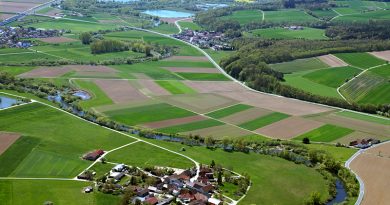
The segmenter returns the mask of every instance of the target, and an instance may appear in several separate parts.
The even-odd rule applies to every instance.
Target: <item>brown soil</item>
[[[89,72],[79,71],[74,74],[78,77],[84,77],[89,78],[87,77],[94,78],[118,78],[118,77],[117,73],[113,73],[97,72]]]
[[[142,86],[141,90],[142,88],[143,93],[147,93],[151,95],[157,96],[166,95],[170,95],[170,93],[168,91],[161,87],[156,83],[152,80],[138,80],[137,82]]]
[[[93,72],[108,73],[117,72],[116,70],[110,67],[106,66],[101,66],[83,65],[68,65],[66,66],[62,66],[71,69],[75,71],[88,72]]]
[[[264,127],[256,130],[257,133],[269,136],[274,138],[281,139],[290,139],[297,136],[319,127],[323,125],[323,123],[303,118],[297,117],[291,117],[274,123]]]
[[[104,80],[98,79],[100,80],[94,80],[94,81],[106,94],[108,96],[117,104],[123,103],[127,103],[133,101],[145,99],[147,99],[148,98],[132,86],[130,84],[127,80]]]
[[[172,56],[163,60],[164,61],[186,61],[201,62],[205,62],[209,61],[207,57],[201,56]]]
[[[0,12],[6,12],[13,13],[22,12],[34,7],[38,5],[40,5],[35,3],[17,2],[5,2],[1,1],[0,4]]]
[[[58,77],[63,75],[71,71],[71,69],[67,67],[42,67],[35,69],[25,73],[20,74],[19,77],[31,78],[48,77]]]
[[[75,39],[64,37],[49,37],[47,38],[39,38],[39,40],[47,43],[61,43],[72,42],[76,41]]]
[[[6,151],[21,135],[17,133],[12,133],[0,132],[0,155]]]
[[[340,59],[333,55],[329,54],[330,55],[324,55],[317,58],[319,59],[323,62],[331,67],[337,67],[348,66],[348,64]]]
[[[387,51],[373,52],[370,53],[373,55],[384,60],[389,61],[390,61],[390,50]]]
[[[221,119],[222,121],[231,123],[237,125],[241,124],[248,121],[253,120],[259,117],[264,116],[273,112],[271,111],[259,108],[252,108],[250,109],[244,110],[244,111],[233,114],[229,116],[225,117]]]
[[[219,73],[221,72],[217,69],[213,68],[202,68],[184,67],[162,67],[166,70],[173,72],[190,73]]]
[[[383,205],[388,204],[390,200],[390,196],[389,192],[390,188],[390,143],[386,143],[365,151],[353,160],[350,166],[363,181],[365,186],[365,193],[363,198],[362,205]],[[380,150],[382,156],[378,156]]]
[[[181,19],[185,19],[180,17],[178,18],[160,18],[161,21],[169,23],[173,23],[171,24],[176,23],[174,22]]]
[[[296,100],[282,97],[273,96],[265,94],[258,93],[251,91],[243,91],[239,92],[220,92],[219,94],[233,99],[244,103],[250,105],[266,109],[284,113],[292,115],[299,116],[308,115],[330,111],[333,109],[322,106],[308,103],[301,101]]]
[[[203,82],[197,81],[183,81],[185,84],[200,93],[210,93],[229,92],[239,91],[242,92],[247,90],[242,86],[237,83],[233,82],[226,82],[206,81],[201,81]]]
[[[143,124],[143,126],[153,129],[157,129],[160,128],[173,126],[177,125],[190,123],[192,122],[201,121],[207,119],[204,117],[199,115],[195,115],[195,116],[186,117],[182,118],[171,119],[162,121],[146,123],[147,124]]]
[[[223,125],[219,126],[216,126],[202,129],[186,132],[183,134],[190,134],[190,133],[194,135],[197,134],[201,136],[210,136],[216,139],[221,139],[226,136],[231,137],[236,137],[245,136],[253,134],[254,133],[229,125]]]
[[[1,13],[0,16],[0,20],[4,20],[9,18],[15,15],[16,14],[7,14]]]

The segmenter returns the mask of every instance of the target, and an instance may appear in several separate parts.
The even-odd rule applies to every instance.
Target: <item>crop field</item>
[[[202,30],[202,27],[197,24],[193,22],[178,21],[180,22],[178,23],[180,26],[182,28],[187,29],[185,28],[192,30],[198,30],[198,31]]]
[[[189,94],[196,93],[194,90],[186,85],[179,81],[156,81],[156,83],[160,85],[162,87],[168,91],[172,94]]]
[[[326,69],[317,70],[304,75],[302,76],[314,82],[325,85],[331,87],[336,88],[343,84],[345,82],[352,78],[359,73],[360,73],[360,70],[356,68],[347,66],[349,67],[328,68]]]
[[[258,118],[241,124],[238,126],[249,130],[255,130],[265,126],[271,124],[289,117],[289,115],[284,114],[275,112]]]
[[[326,125],[320,127],[307,133],[301,135],[293,139],[297,140],[301,140],[306,137],[310,139],[311,141],[320,142],[331,142],[343,137],[353,132],[353,130],[346,128],[333,125],[326,124]]]
[[[388,20],[390,17],[390,11],[388,10],[377,10],[379,11],[375,11],[364,13],[360,13],[342,16],[336,19],[336,21],[351,22],[367,22],[370,20]]]
[[[222,123],[222,122],[210,119],[206,120],[194,122],[193,122],[181,125],[177,125],[169,127],[158,129],[159,132],[170,134],[181,133],[195,130],[222,125],[225,123]]]
[[[241,112],[249,109],[254,107],[244,104],[238,104],[226,108],[211,112],[212,113],[205,114],[210,117],[219,119],[222,118],[229,116],[236,113]]]
[[[330,18],[337,16],[337,13],[330,9],[328,10],[311,10],[312,13],[319,18],[329,19]]]
[[[91,99],[90,99],[86,101],[81,101],[80,104],[83,108],[89,108],[103,105],[112,104],[113,104],[113,101],[97,86],[94,82],[85,80],[73,80],[73,81],[76,85],[78,87],[86,91],[91,95]]]
[[[284,73],[292,73],[302,71],[314,70],[317,69],[330,67],[324,63],[316,58],[307,58],[305,59],[300,59],[288,62],[273,64],[270,65],[272,69]]]
[[[325,35],[325,31],[326,30],[313,28],[306,27],[302,30],[291,30],[283,28],[274,28],[258,29],[250,31],[250,33],[259,37],[267,39],[300,39],[319,40],[328,39]]]
[[[182,72],[177,74],[188,80],[199,81],[229,81],[231,80],[224,75],[220,73],[186,73]]]
[[[359,67],[360,68],[365,69],[376,66],[384,64],[385,62],[384,60],[377,58],[374,56],[370,54],[366,53],[341,53],[339,54],[335,54],[335,56],[341,59],[347,63],[353,66]]]
[[[92,31],[109,29],[113,29],[118,27],[121,25],[115,24],[103,24],[95,22],[84,22],[71,20],[63,19],[59,19],[57,20],[50,20],[36,23],[28,24],[28,26],[39,28],[54,29],[60,29],[71,30],[73,34],[74,33],[78,33]]]
[[[23,73],[28,72],[34,69],[36,67],[26,66],[1,66],[0,68],[0,72],[5,72],[11,74],[12,76],[16,76]]]
[[[230,15],[222,17],[223,19],[227,19],[237,21],[241,24],[243,25],[246,24],[253,22],[261,22],[262,20],[262,14],[260,11],[256,10],[243,10],[239,11],[235,11]]]
[[[227,57],[235,53],[233,52],[235,51],[215,51],[211,49],[204,49],[214,60],[214,61],[218,63],[225,57]]]
[[[293,10],[288,10],[268,11],[264,11],[265,13],[265,22],[280,23],[286,22],[287,23],[294,23],[311,22],[315,22],[319,20],[314,17],[309,15],[302,11],[298,10]],[[288,17],[288,18],[285,17],[289,16]]]
[[[35,103],[1,111],[2,118],[0,125],[0,130],[5,131],[23,133],[28,137],[22,137],[15,143],[2,155],[0,163],[10,165],[0,172],[4,176],[12,175],[19,176],[31,176],[52,177],[56,176],[67,177],[72,177],[86,167],[88,163],[79,159],[82,154],[95,149],[101,149],[108,150],[121,145],[131,142],[132,140],[119,134],[111,132],[98,126],[76,119],[65,113],[44,106],[37,103]],[[49,130],[47,124],[62,126],[52,126]],[[30,167],[26,170],[24,167]]]
[[[12,64],[26,64],[34,60],[58,60],[61,58],[48,55],[43,53],[32,52],[28,51],[30,52],[20,53],[14,54],[0,55],[0,61],[1,63]]]
[[[186,110],[181,109],[165,103],[161,103],[159,104],[155,104],[143,106],[114,110],[105,112],[105,114],[109,116],[116,121],[124,123],[128,125],[135,125],[144,123],[164,120],[176,118],[192,116],[195,114]],[[156,113],[160,113],[157,116]]]
[[[151,30],[165,34],[174,34],[179,32],[179,30],[176,26],[175,24],[162,24],[152,29]]]
[[[348,111],[344,111],[340,112],[337,112],[337,116],[338,115],[345,117],[361,120],[370,122],[382,124],[386,125],[390,125],[390,120],[388,119],[374,117],[367,115],[357,113]]]

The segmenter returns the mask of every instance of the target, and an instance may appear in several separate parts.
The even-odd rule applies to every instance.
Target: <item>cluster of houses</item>
[[[100,149],[93,151],[86,154],[82,157],[84,160],[95,161],[104,154],[104,151]]]
[[[302,30],[305,28],[301,26],[297,26],[293,25],[291,26],[285,26],[284,29],[291,30]]]
[[[356,148],[364,149],[372,146],[372,145],[380,143],[380,140],[371,138],[367,138],[369,139],[361,139],[355,140],[350,142],[349,145],[352,146]]]
[[[62,30],[48,29],[38,29],[31,27],[26,28],[22,27],[0,27],[0,45],[4,47],[8,47],[27,48],[33,45],[29,39],[34,38],[43,38],[54,37],[62,35],[63,31]]]
[[[176,38],[187,42],[188,42],[201,48],[206,48],[204,49],[210,48],[214,50],[233,50],[233,48],[229,45],[228,40],[222,32],[206,31],[194,31],[189,29],[185,29],[184,31],[179,34],[176,34],[172,36]]]

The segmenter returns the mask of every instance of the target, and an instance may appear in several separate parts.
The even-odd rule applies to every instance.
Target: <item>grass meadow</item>
[[[346,67],[329,68],[317,70],[303,75],[303,77],[317,83],[325,85],[331,87],[336,88],[340,86],[348,80],[349,80],[361,72],[361,70],[353,67],[348,66]]]
[[[156,81],[156,83],[160,85],[162,87],[168,91],[172,94],[193,94],[197,92],[183,83],[179,81]]]
[[[301,140],[306,137],[310,139],[311,141],[320,142],[331,142],[343,137],[353,132],[353,130],[346,128],[328,124],[327,124],[318,128],[303,134],[293,139],[297,140]]]
[[[343,112],[338,112],[336,113],[337,115],[349,118],[366,121],[368,122],[377,123],[385,125],[390,125],[390,120],[388,119],[383,118],[375,117],[368,115],[358,113],[349,111],[341,111]]]
[[[360,68],[365,69],[375,66],[381,65],[385,63],[386,61],[383,60],[375,57],[375,56],[372,55],[367,53],[341,53],[337,54],[333,54],[337,57],[341,59],[347,63],[353,66],[355,66]]]
[[[247,24],[253,22],[261,22],[262,20],[262,13],[258,10],[241,10],[239,11],[235,11],[230,15],[222,17],[222,19],[226,19],[233,20],[238,22],[242,25]]]
[[[319,20],[312,16],[311,16],[303,11],[299,10],[290,9],[288,10],[268,11],[264,11],[265,15],[265,22],[280,23],[294,23],[311,22],[315,22]]]
[[[187,80],[200,81],[229,81],[231,80],[224,75],[220,73],[181,73],[177,72],[177,74]]]
[[[30,71],[34,69],[36,67],[28,66],[1,66],[0,68],[0,72],[5,72],[10,74],[14,76]]]
[[[273,64],[270,65],[272,69],[284,73],[291,73],[303,71],[306,71],[330,67],[318,59],[316,58],[306,58],[304,59],[298,59],[293,61],[281,63]]]
[[[202,30],[202,27],[197,24],[198,23],[191,22],[179,21],[178,23],[182,29],[198,30],[198,31]]]
[[[80,101],[80,106],[87,109],[93,107],[104,105],[113,104],[113,101],[97,86],[94,82],[85,80],[73,80],[73,81],[76,85],[78,87],[86,91],[91,95],[91,99],[84,101]]]
[[[155,27],[154,26],[151,30],[165,34],[174,34],[179,32],[179,30],[176,26],[175,24],[160,24],[159,26]]]
[[[218,119],[234,114],[248,109],[253,108],[252,106],[244,104],[238,104],[226,108],[211,112],[206,114],[207,116]]]
[[[282,113],[275,112],[264,116],[260,117],[250,121],[240,124],[239,127],[250,130],[255,130],[257,129],[273,123],[284,119],[290,116]]]
[[[168,134],[173,134],[191,131],[217,126],[222,125],[225,123],[211,119],[207,119],[209,120],[198,121],[185,124],[177,125],[169,127],[161,128],[157,131]]]
[[[254,35],[262,38],[271,39],[301,39],[318,40],[322,40],[327,39],[329,38],[325,36],[325,30],[321,29],[312,28],[306,27],[302,30],[291,30],[283,28],[278,27],[276,28],[256,29],[249,32]]]

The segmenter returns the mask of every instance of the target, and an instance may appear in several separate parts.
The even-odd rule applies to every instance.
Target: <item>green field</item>
[[[231,80],[224,75],[219,73],[181,73],[177,72],[177,74],[184,78],[184,79],[196,81],[229,81]]]
[[[128,125],[136,125],[144,123],[164,120],[178,118],[191,116],[196,115],[189,111],[179,108],[173,106],[165,103],[161,103],[159,104],[155,104],[135,107],[115,110],[105,112],[106,115],[119,122],[124,123]]]
[[[28,26],[39,28],[52,29],[60,29],[71,30],[73,34],[74,33],[78,33],[92,31],[111,29],[114,29],[122,25],[114,24],[105,24],[94,22],[84,22],[67,19],[59,19],[57,20],[50,20],[36,23],[28,24]]]
[[[197,24],[193,22],[191,22],[179,21],[178,23],[182,29],[198,30],[198,31],[202,30],[202,27]]]
[[[218,63],[225,57],[227,57],[235,53],[233,52],[235,51],[217,51],[210,49],[204,49],[204,51],[205,51],[212,57],[214,61]]]
[[[172,94],[192,94],[197,92],[183,83],[179,81],[156,81],[156,83],[160,85],[162,87],[168,91]]]
[[[239,11],[235,11],[230,15],[222,17],[222,19],[224,19],[233,20],[238,22],[243,25],[246,24],[253,22],[261,22],[262,20],[262,13],[258,10],[241,10]]]
[[[110,104],[113,104],[113,101],[92,81],[80,80],[73,80],[73,81],[76,85],[78,87],[86,91],[91,95],[91,99],[84,101],[80,101],[80,106],[87,109],[93,107]]]
[[[385,125],[390,125],[390,119],[386,119],[382,117],[374,117],[369,115],[361,114],[353,112],[347,111],[343,111],[341,112],[337,112],[336,114],[344,117],[356,119],[370,122],[375,123],[377,123]]]
[[[325,151],[329,153],[333,156],[335,157],[335,159],[341,162],[346,162],[353,154],[357,152],[357,149],[345,147],[336,147],[335,145],[331,145],[318,143],[315,143],[311,144],[306,144],[304,145],[312,149],[321,150]]]
[[[383,60],[375,57],[375,56],[372,55],[367,53],[341,53],[337,54],[333,54],[337,57],[341,59],[347,63],[353,66],[360,67],[358,68],[366,69],[375,66],[381,65],[386,63],[387,62]]]
[[[388,10],[377,10],[379,11],[374,11],[370,12],[353,14],[349,15],[342,16],[337,18],[336,21],[345,22],[364,22],[366,23],[370,21],[371,20],[388,20],[390,17],[390,11]]]
[[[316,58],[307,58],[305,59],[298,59],[293,61],[275,64],[270,64],[271,68],[277,71],[284,73],[292,73],[302,71],[314,70],[317,69],[330,67],[318,59]]]
[[[353,67],[348,66],[346,67],[328,68],[314,71],[307,74],[303,75],[303,77],[317,83],[327,86],[331,87],[336,88],[340,86],[344,83],[352,78],[362,71],[361,70]]]
[[[311,141],[320,142],[331,142],[343,137],[353,132],[353,130],[346,128],[327,124],[301,135],[293,139],[297,140],[301,140],[306,137],[310,139]]]
[[[36,67],[26,66],[1,66],[0,68],[0,72],[6,72],[14,76],[30,71]]]
[[[151,30],[161,33],[166,34],[174,34],[179,32],[179,30],[176,26],[175,24],[160,24],[159,26],[155,27],[154,26]]]
[[[107,155],[106,159],[110,162],[123,163],[127,165],[140,167],[153,166],[157,166],[179,168],[189,168],[195,166],[191,161],[181,156],[167,151],[157,147],[151,146],[142,142],[138,142],[138,143],[130,145],[122,149],[113,152]]]
[[[252,106],[244,104],[238,104],[236,105],[235,105],[222,109],[208,113],[206,115],[213,118],[219,119],[233,114],[236,113],[252,108],[253,108]]]
[[[99,126],[91,124],[73,117],[63,112],[35,103],[31,104],[22,106],[11,109],[0,111],[2,120],[0,122],[0,130],[5,131],[20,133],[28,137],[15,144],[10,147],[11,151],[0,158],[0,164],[6,164],[11,166],[0,172],[4,176],[10,175],[21,177],[29,176],[52,177],[73,177],[83,170],[90,163],[79,159],[83,154],[91,150],[98,149],[109,150],[130,142],[134,140],[129,138],[102,128]],[[46,125],[51,125],[50,128]]]
[[[186,132],[200,129],[217,126],[225,124],[222,122],[210,119],[206,120],[188,123],[187,124],[177,125],[169,127],[158,129],[159,132],[167,133],[168,134],[173,133],[171,134]]]
[[[269,11],[264,11],[265,13],[265,22],[280,23],[296,23],[311,22],[315,22],[319,20],[316,18],[307,14],[303,11],[291,9],[287,10]]]
[[[338,15],[337,14],[337,13],[330,9],[328,10],[311,10],[312,13],[316,16],[321,19],[327,19],[332,18]]]
[[[250,130],[255,130],[257,129],[273,123],[284,119],[290,116],[282,113],[275,112],[264,116],[260,117],[250,121],[240,124],[239,127]]]
[[[20,64],[24,64],[28,65],[31,61],[38,60],[57,60],[61,59],[60,57],[56,57],[48,55],[43,53],[39,53],[28,51],[27,53],[19,54],[14,54],[0,55],[0,63],[10,64],[14,65],[14,64],[18,65]]]
[[[325,30],[321,29],[312,28],[306,27],[302,30],[291,30],[284,28],[277,27],[275,28],[258,29],[250,31],[250,33],[256,36],[267,39],[300,39],[319,40],[328,39],[325,35]]]

